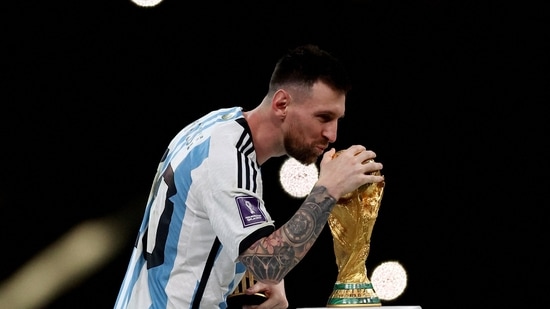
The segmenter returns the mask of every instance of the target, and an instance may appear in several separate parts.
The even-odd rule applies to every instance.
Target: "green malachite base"
[[[327,303],[327,307],[350,307],[381,306],[380,300],[375,292],[371,283],[336,283],[332,293]]]

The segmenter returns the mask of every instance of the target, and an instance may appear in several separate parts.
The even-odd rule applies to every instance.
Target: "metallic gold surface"
[[[326,306],[330,307],[382,306],[367,275],[366,260],[370,251],[370,241],[373,229],[378,213],[385,186],[385,182],[364,185],[340,198],[329,216],[328,223],[333,237],[335,254],[338,271],[337,282]],[[380,175],[379,170],[372,175]]]
[[[250,295],[245,294],[245,290],[254,285],[256,281],[252,273],[246,270],[245,274],[236,288],[233,293],[228,296],[227,301],[228,306],[227,309],[232,309],[241,308],[245,305],[259,305],[268,298],[262,293],[257,293]]]

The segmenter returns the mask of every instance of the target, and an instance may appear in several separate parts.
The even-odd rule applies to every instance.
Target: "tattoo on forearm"
[[[248,266],[252,270],[253,274],[258,280],[273,281],[279,282],[301,260],[313,245],[319,236],[327,221],[329,215],[336,202],[334,198],[329,195],[325,187],[314,187],[314,188],[297,211],[290,219],[290,220],[268,237],[264,238],[257,242],[241,257],[241,261]]]

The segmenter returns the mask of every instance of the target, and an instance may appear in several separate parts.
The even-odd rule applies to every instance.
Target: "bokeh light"
[[[144,7],[152,7],[157,5],[164,0],[130,0],[134,3],[139,6]]]
[[[407,283],[407,274],[403,266],[399,262],[393,261],[388,261],[382,263],[373,270],[370,280],[378,296],[382,300],[393,300],[400,296],[405,290]]]
[[[300,198],[307,196],[318,179],[318,169],[315,164],[305,165],[299,162],[295,159],[290,157],[282,164],[279,176],[280,182],[284,190],[293,197]]]

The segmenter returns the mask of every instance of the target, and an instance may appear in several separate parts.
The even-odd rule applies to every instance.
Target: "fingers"
[[[325,162],[329,161],[333,158],[336,151],[334,148],[329,149],[331,150],[326,151],[323,155],[321,162],[321,164]]]
[[[262,293],[268,297],[262,304],[256,305],[243,306],[243,308],[249,309],[252,308],[260,309],[275,308],[279,308],[281,309],[288,308],[288,302],[285,291],[284,286],[284,279],[282,281],[276,284],[264,284],[260,282],[257,282],[246,290],[246,294]]]
[[[376,158],[376,154],[375,152],[371,150],[367,150],[364,146],[360,145],[353,145],[348,148],[337,153],[339,155],[345,153],[346,155],[355,157],[355,159],[360,161],[362,164],[366,164],[368,162],[372,161]]]
[[[355,155],[356,155],[366,150],[366,149],[367,148],[362,145],[353,145],[347,148],[349,149],[346,149]]]
[[[376,162],[371,159],[367,160],[362,163],[365,167],[365,173],[367,174],[371,174],[371,175],[375,172],[379,171],[383,169],[383,164],[379,162]]]
[[[359,167],[362,174],[366,175],[365,180],[368,183],[375,183],[379,182],[384,181],[384,176],[380,172],[383,168],[383,164],[375,161],[376,157],[376,153],[372,150],[368,150],[362,145],[353,145],[342,151],[336,153],[336,155],[342,154],[346,156],[351,160],[355,161],[356,166],[360,161],[361,165]]]
[[[319,178],[316,185],[325,187],[328,194],[337,200],[342,196],[350,192],[367,183],[375,183],[383,181],[384,177],[380,175],[380,171],[383,167],[381,163],[375,161],[376,153],[371,150],[367,150],[363,145],[352,145],[346,149],[338,151],[332,149],[324,154],[320,169]]]

